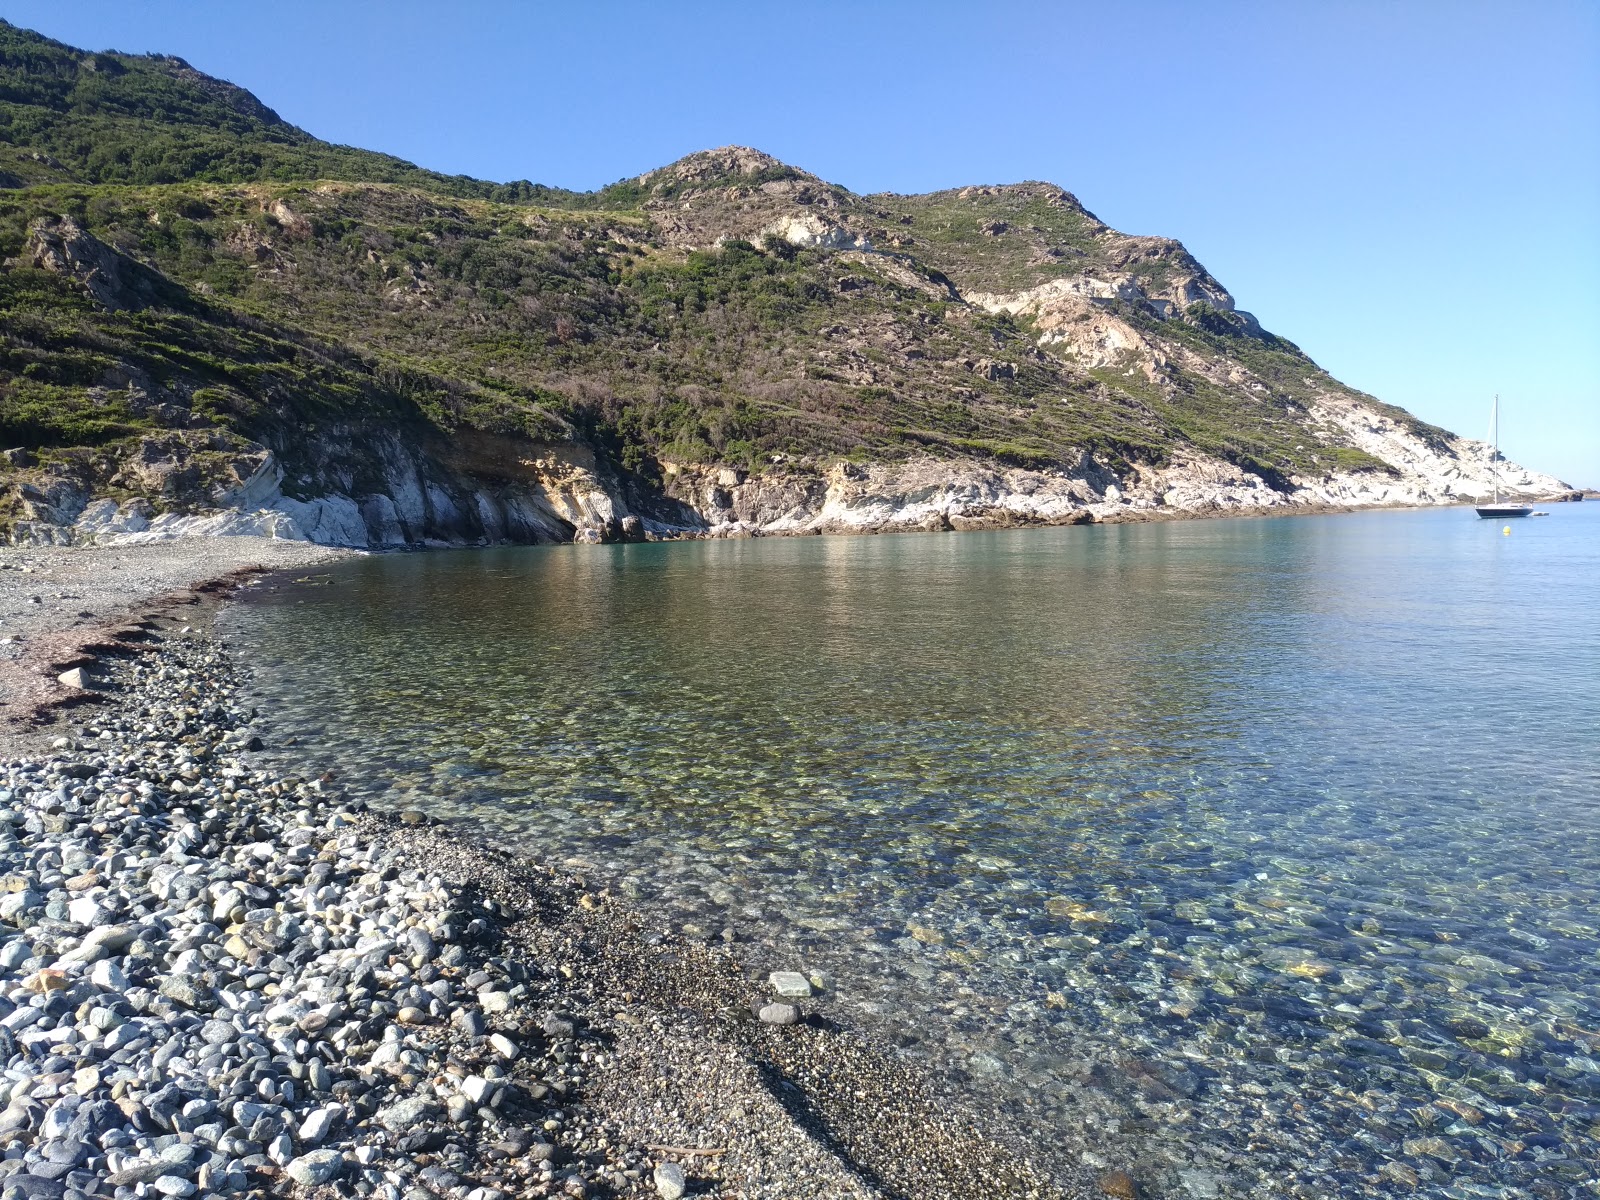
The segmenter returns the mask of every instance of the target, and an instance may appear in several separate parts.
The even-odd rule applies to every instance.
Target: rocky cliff
[[[986,527],[1302,507],[1454,503],[1491,493],[1554,496],[1565,486],[1338,383],[1289,342],[1265,330],[1178,241],[1117,233],[1055,184],[971,187],[921,196],[859,195],[746,147],[707,151],[590,194],[443,177],[391,159],[317,142],[248,95],[173,59],[83,53],[0,25],[0,269],[0,521],[15,540],[131,540],[195,533],[261,532],[355,546]]]
[[[1374,446],[1408,465],[1396,473],[1342,472],[1276,487],[1226,461],[1195,456],[1118,473],[1086,456],[1075,466],[1040,471],[968,460],[918,457],[888,462],[797,466],[752,475],[739,468],[667,463],[668,481],[662,493],[640,495],[589,450],[546,446],[538,456],[521,460],[521,478],[448,470],[390,434],[370,435],[362,451],[384,463],[380,490],[351,494],[333,487],[304,499],[284,494],[282,466],[268,449],[241,447],[225,484],[178,507],[159,508],[145,494],[119,500],[59,480],[49,486],[14,484],[19,504],[11,535],[18,542],[126,544],[181,536],[251,534],[365,548],[486,543],[603,542],[674,538],[966,530],[1340,508],[1450,504],[1485,498],[1493,491],[1537,500],[1571,496],[1569,486],[1493,455],[1486,443],[1455,438],[1443,454],[1378,421],[1365,428]],[[151,494],[170,494],[169,480],[188,470],[188,443],[149,439],[134,462]]]

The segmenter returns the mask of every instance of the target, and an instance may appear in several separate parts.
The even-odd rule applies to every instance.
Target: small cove
[[[1574,504],[1506,535],[1462,510],[1071,528],[983,534],[500,549],[368,557],[248,598],[227,616],[275,743],[335,770],[346,788],[384,807],[420,808],[555,861],[578,860],[673,927],[711,939],[728,929],[752,965],[824,971],[846,1012],[1091,1166],[1131,1163],[1156,1195],[1272,1194],[1581,1195],[1591,1184],[1600,1126],[1600,732],[1599,512]]]

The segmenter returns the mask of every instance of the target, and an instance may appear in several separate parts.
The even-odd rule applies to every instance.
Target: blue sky
[[[1339,378],[1459,432],[1483,436],[1492,393],[1503,395],[1502,444],[1510,457],[1578,483],[1600,486],[1600,4],[1594,0],[1164,3],[664,3],[272,3],[0,0],[4,18],[86,48],[169,52],[251,89],[286,118],[327,139],[395,153],[435,169],[589,189],[712,145],[747,143],[858,191],[910,191],[1034,178],[1058,182],[1119,230],[1179,237],[1265,326],[1295,341]]]

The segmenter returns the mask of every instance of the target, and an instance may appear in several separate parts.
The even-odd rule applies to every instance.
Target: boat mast
[[[1493,502],[1498,505],[1500,501],[1500,495],[1498,487],[1498,474],[1495,464],[1499,457],[1498,450],[1498,394],[1495,394],[1492,406],[1490,432],[1491,452],[1490,463],[1493,474]]]

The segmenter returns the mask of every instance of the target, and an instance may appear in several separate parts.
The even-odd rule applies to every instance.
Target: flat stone
[[[334,1111],[327,1108],[322,1108],[313,1111],[302,1123],[297,1132],[298,1140],[304,1144],[315,1145],[321,1142],[331,1130],[334,1119]]]
[[[215,1001],[210,989],[183,975],[169,975],[162,979],[157,987],[160,994],[187,1008],[208,1011],[215,1008]]]
[[[129,1163],[109,1175],[108,1180],[113,1186],[120,1186],[151,1182],[173,1169],[172,1165],[157,1158],[150,1158]]]
[[[93,947],[109,954],[121,954],[135,941],[138,935],[137,929],[133,924],[122,923],[100,926],[91,930],[84,940],[84,945]]]
[[[407,932],[405,939],[411,950],[414,958],[429,962],[437,956],[437,949],[433,937],[426,931],[419,928],[413,928]]]
[[[6,1177],[0,1184],[4,1191],[8,1193],[15,1189],[28,1200],[62,1200],[67,1186],[62,1181],[24,1172]]]
[[[379,1111],[377,1117],[378,1123],[391,1132],[407,1132],[423,1121],[439,1113],[439,1105],[430,1097],[409,1097]]]
[[[38,993],[45,993],[58,990],[62,990],[68,987],[68,982],[63,972],[53,969],[43,969],[33,974],[24,981],[23,985],[27,990]]]
[[[212,1019],[205,1022],[201,1029],[201,1037],[208,1045],[215,1046],[223,1045],[236,1039],[239,1035],[238,1030],[228,1022],[220,1019]]]
[[[1138,1192],[1134,1179],[1124,1170],[1110,1170],[1100,1175],[1097,1181],[1100,1192],[1113,1200],[1136,1200]]]
[[[101,920],[103,911],[95,897],[79,897],[68,902],[68,919],[76,924],[93,927]]]
[[[794,998],[803,998],[813,996],[814,989],[807,977],[799,972],[787,971],[774,971],[769,976],[769,983],[779,996]]]

